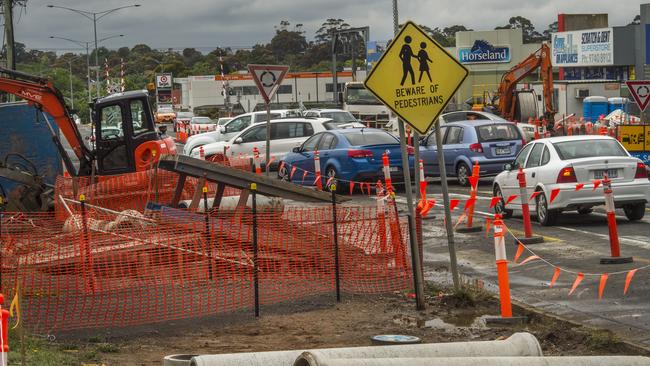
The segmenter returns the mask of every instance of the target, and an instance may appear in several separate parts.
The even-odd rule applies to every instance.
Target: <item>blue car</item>
[[[331,130],[315,134],[307,140],[299,147],[294,148],[292,153],[287,154],[282,160],[284,163],[277,173],[281,179],[290,180],[295,183],[307,185],[313,185],[315,180],[314,167],[314,151],[319,150],[321,172],[325,183],[329,177],[336,177],[339,183],[338,187],[340,191],[345,191],[349,181],[375,183],[379,180],[384,181],[382,154],[389,152],[389,162],[392,181],[399,187],[403,179],[400,145],[398,139],[386,131],[370,128],[350,128],[348,129]],[[413,148],[409,146],[409,160],[412,167],[413,161]],[[296,168],[292,177],[291,172],[294,167]],[[307,175],[303,176],[306,170]]]
[[[523,137],[515,124],[511,122],[499,121],[481,121],[475,120],[448,123],[442,126],[441,131],[447,176],[455,176],[459,184],[464,186],[468,185],[474,163],[479,162],[481,177],[495,176],[502,171],[504,164],[510,163],[525,144]],[[425,176],[436,177],[440,175],[438,156],[434,129],[421,141],[420,154],[424,164]]]

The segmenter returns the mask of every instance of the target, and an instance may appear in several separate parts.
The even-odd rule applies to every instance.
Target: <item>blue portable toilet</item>
[[[623,112],[627,112],[627,105],[629,102],[628,98],[622,97],[611,97],[609,98],[608,99],[608,112],[610,113],[618,109],[625,111]]]
[[[589,121],[593,122],[597,121],[600,116],[608,114],[608,100],[606,97],[598,96],[592,96],[586,97],[583,101],[583,114],[585,121]]]

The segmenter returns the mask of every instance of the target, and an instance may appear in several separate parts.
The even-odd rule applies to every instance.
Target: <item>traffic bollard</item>
[[[315,182],[316,186],[318,190],[322,191],[323,186],[322,184],[322,180],[320,163],[320,159],[318,150],[317,150],[315,151],[314,152],[314,162]]]
[[[535,128],[534,139],[536,140],[540,139],[540,122],[539,118],[536,118],[534,122],[535,122]]]
[[[495,255],[497,271],[499,292],[501,317],[486,318],[486,324],[504,324],[521,323],[525,322],[526,317],[513,317],[508,274],[508,264],[505,243],[505,227],[500,214],[495,214],[493,224],[494,239]]]
[[[4,305],[4,295],[0,293],[0,325],[2,329],[0,331],[0,344],[1,348],[0,357],[0,366],[7,366],[8,364],[9,343],[8,336],[8,325],[9,311],[4,309],[1,305]]]
[[[545,242],[543,236],[537,236],[533,235],[531,219],[530,218],[530,213],[528,200],[529,200],[527,189],[526,175],[522,168],[520,168],[517,174],[517,178],[519,183],[521,204],[522,208],[522,212],[524,231],[524,238],[518,237],[515,238],[515,244],[519,243],[526,244],[536,244]]]
[[[629,263],[633,262],[633,257],[621,257],[620,252],[620,246],[618,236],[615,209],[615,205],[612,188],[611,187],[611,182],[606,173],[602,182],[605,198],[605,204],[608,223],[611,257],[604,257],[600,259],[600,264],[616,264]]]
[[[253,156],[255,171],[256,174],[261,175],[260,155],[259,150],[257,147],[254,147],[253,150]]]
[[[385,181],[386,189],[388,193],[392,192],[393,190],[392,181],[390,172],[389,157],[389,151],[385,151],[382,156],[383,170]]]
[[[457,232],[462,233],[482,232],[484,226],[480,225],[474,226],[473,221],[474,208],[475,204],[473,204],[467,208],[467,218],[465,226],[459,226],[456,230]],[[478,186],[478,182],[480,175],[480,167],[477,161],[475,163],[472,170],[472,174],[470,178],[470,197],[469,201],[476,202],[477,190]]]

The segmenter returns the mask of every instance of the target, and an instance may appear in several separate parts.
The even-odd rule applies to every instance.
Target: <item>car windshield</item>
[[[210,124],[214,123],[210,118],[206,117],[193,117],[191,123],[194,124]]]
[[[321,112],[321,113],[320,117],[327,118],[329,118],[333,120],[333,122],[347,123],[352,122],[357,122],[357,120],[350,112],[346,111],[342,111],[338,112]]]
[[[355,146],[380,145],[383,144],[393,144],[398,143],[398,140],[393,136],[386,132],[376,131],[365,131],[362,129],[360,130],[355,130],[347,132],[343,132],[343,134],[350,144],[350,145]]]
[[[514,124],[508,124],[494,124],[479,126],[475,127],[477,132],[478,137],[480,142],[501,141],[521,139],[520,134]]]
[[[605,157],[614,156],[627,157],[628,155],[625,150],[617,141],[608,139],[597,140],[591,139],[585,140],[575,140],[553,143],[553,144],[561,160],[566,160],[577,159],[589,157]]]
[[[374,95],[364,88],[348,88],[346,92],[346,104],[365,104],[380,105],[381,103],[376,99]]]

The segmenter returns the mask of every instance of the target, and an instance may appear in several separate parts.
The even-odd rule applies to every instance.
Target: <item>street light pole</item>
[[[69,72],[70,90],[71,108],[73,111],[74,109],[74,98],[73,89],[72,70],[72,60],[70,60],[69,62],[68,60],[69,66]]]
[[[96,90],[97,98],[101,97],[100,96],[99,75],[99,67],[98,50],[97,29],[97,24],[96,13],[93,13],[93,17],[94,37],[95,58],[96,70],[96,86],[97,86]]]

